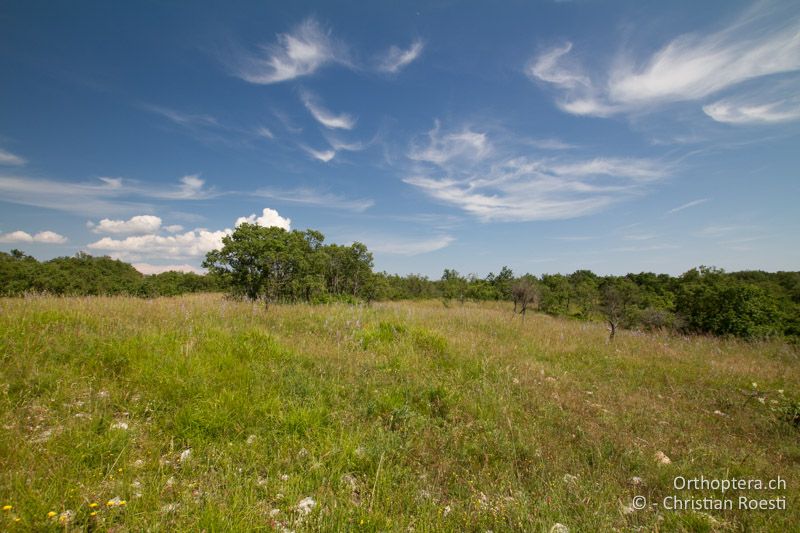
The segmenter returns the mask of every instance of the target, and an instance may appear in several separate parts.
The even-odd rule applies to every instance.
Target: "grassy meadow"
[[[558,523],[573,531],[792,531],[800,525],[800,432],[773,411],[800,391],[798,350],[780,342],[760,343],[620,331],[612,344],[604,325],[530,314],[523,322],[506,303],[444,305],[437,301],[318,306],[259,306],[210,294],[149,300],[121,297],[0,299],[0,506],[0,530],[199,531],[255,530],[270,531],[549,531]],[[675,491],[673,477],[786,479],[786,490],[742,493],[756,498],[786,496],[786,511],[666,511],[660,503],[665,496],[698,497],[720,493],[711,490]],[[634,510],[630,503],[639,494],[660,505]]]

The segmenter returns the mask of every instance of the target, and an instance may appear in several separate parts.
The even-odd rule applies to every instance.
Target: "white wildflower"
[[[246,444],[250,445],[254,444],[257,438],[256,435],[252,434],[248,436],[246,440]]]
[[[188,449],[183,450],[180,455],[179,458],[179,462],[183,463],[189,460],[191,456],[191,448],[186,448]]]
[[[128,430],[129,426],[127,422],[123,421],[116,421],[111,425],[111,429]]]
[[[635,476],[630,479],[630,484],[635,486],[639,486],[643,484],[643,480],[641,477]]]
[[[288,481],[289,477],[289,475],[287,474],[281,474],[280,476],[280,480],[283,481]]]
[[[296,507],[301,514],[306,515],[310,513],[316,505],[316,503],[314,499],[310,497],[306,497],[299,502]]]
[[[449,515],[451,511],[451,507],[448,505],[444,507],[443,512],[443,516],[445,516]]]
[[[560,523],[556,523],[551,527],[550,532],[551,533],[569,533],[569,528],[566,526]]]
[[[577,482],[578,480],[577,476],[568,473],[563,476],[563,482],[569,484],[573,484]]]

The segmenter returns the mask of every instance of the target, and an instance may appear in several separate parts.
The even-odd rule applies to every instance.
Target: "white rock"
[[[658,463],[664,465],[668,465],[672,462],[670,458],[665,454],[661,451],[657,451],[655,455],[655,458]]]

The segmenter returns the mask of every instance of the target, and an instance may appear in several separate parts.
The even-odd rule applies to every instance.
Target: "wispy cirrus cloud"
[[[2,149],[0,149],[0,165],[4,165],[19,166],[25,165],[27,161],[22,157]]]
[[[794,96],[771,101],[765,101],[760,97],[738,98],[730,98],[717,101],[703,107],[704,113],[717,122],[740,125],[745,124],[770,124],[800,120],[800,97]]]
[[[103,177],[87,182],[70,182],[20,176],[0,176],[0,197],[3,201],[18,204],[88,215],[118,215],[122,213],[153,211],[152,205],[141,201],[150,199],[191,201],[213,198],[223,194],[212,188],[205,187],[205,182],[196,175],[188,175],[181,178],[177,184],[149,184],[117,177]]]
[[[613,59],[606,72],[592,74],[571,56],[573,45],[568,42],[545,51],[530,61],[526,70],[530,78],[554,86],[560,93],[557,103],[562,110],[577,115],[607,116],[625,112],[648,110],[665,103],[698,100],[746,81],[777,74],[794,72],[800,69],[800,15],[794,10],[785,6],[759,4],[742,15],[726,27],[708,34],[684,34],[667,43],[649,57],[638,58],[629,50]]]
[[[596,213],[622,201],[643,193],[648,185],[666,176],[671,166],[652,159],[608,157],[539,157],[527,154],[531,149],[505,140],[492,143],[488,133],[467,130],[444,134],[438,124],[429,134],[428,146],[414,145],[407,156],[412,160],[426,165],[417,165],[403,181],[438,201],[461,209],[483,221],[522,221],[568,219]]]
[[[321,105],[317,96],[308,91],[301,91],[301,99],[305,107],[318,122],[328,129],[339,129],[352,130],[356,123],[356,118],[349,114],[345,113],[336,114],[328,110]]]
[[[329,192],[324,192],[309,188],[300,188],[284,190],[267,188],[257,190],[254,195],[283,202],[322,207],[333,209],[339,209],[357,212],[364,212],[375,204],[374,200],[368,199],[350,199],[341,195],[336,194]]]
[[[318,150],[303,144],[299,144],[300,148],[313,158],[323,162],[327,163],[334,159],[336,155],[336,151],[331,149],[324,150]]]
[[[492,146],[486,133],[472,131],[469,127],[458,131],[442,133],[440,121],[436,120],[433,129],[428,132],[426,142],[413,144],[407,155],[408,158],[416,161],[432,163],[438,165],[446,164],[454,160],[466,160],[479,161],[489,156],[492,152]]]
[[[671,214],[685,210],[705,203],[709,201],[708,197],[688,202],[671,209],[667,211],[667,214]]]
[[[175,109],[151,104],[140,104],[141,108],[162,118],[179,127],[182,132],[199,141],[208,144],[217,144],[232,147],[253,147],[266,140],[274,140],[275,136],[272,130],[260,124],[254,127],[242,127],[226,123],[211,115],[205,114],[189,113]]]
[[[243,53],[234,59],[232,69],[233,73],[240,78],[253,84],[273,84],[311,75],[323,66],[334,63],[350,65],[349,55],[345,46],[333,38],[330,31],[324,29],[314,18],[308,18],[288,33],[278,34],[275,43],[261,45],[256,53]]]
[[[404,49],[393,45],[389,49],[380,59],[378,65],[378,70],[386,73],[395,74],[399,72],[416,60],[421,54],[426,44],[420,39],[415,39],[407,49]]]
[[[375,237],[364,239],[370,250],[380,253],[407,256],[413,256],[428,253],[442,249],[448,246],[456,239],[450,235],[444,234],[431,237],[413,238],[379,237]]]

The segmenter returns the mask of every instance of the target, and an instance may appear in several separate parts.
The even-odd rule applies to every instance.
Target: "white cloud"
[[[569,66],[562,64],[564,56],[568,54],[572,49],[573,45],[570,41],[561,46],[556,46],[544,52],[530,62],[526,68],[526,72],[528,76],[534,78],[553,84],[557,86],[571,89],[579,86],[583,86],[587,87],[592,86],[590,80],[573,65]]]
[[[133,263],[133,267],[143,274],[147,275],[151,275],[174,271],[179,272],[202,274],[205,272],[201,269],[189,264],[168,264],[164,265],[158,264],[152,264],[144,262],[140,262],[138,263]]]
[[[108,236],[87,245],[88,249],[105,253],[117,258],[129,261],[139,261],[145,264],[148,259],[156,258],[161,259],[181,259],[202,257],[210,251],[221,248],[224,237],[233,233],[233,229],[227,228],[222,230],[214,231],[203,228],[198,228],[187,232],[168,235],[151,234],[130,236],[123,239],[115,239]],[[261,216],[252,215],[238,218],[235,224],[237,226],[245,222],[258,224],[265,227],[276,226],[289,230],[290,220],[279,215],[277,211],[265,207]]]
[[[669,170],[669,166],[650,159],[600,157],[581,159],[575,157],[539,158],[518,155],[519,145],[514,143],[512,134],[510,142],[492,143],[485,133],[480,137],[446,134],[441,133],[438,126],[431,134],[430,146],[413,149],[409,155],[411,159],[431,163],[437,168],[415,169],[404,181],[440,202],[457,207],[484,221],[521,221],[567,219],[596,213],[624,200],[643,193],[648,185],[664,177]]]
[[[173,200],[201,200],[215,197],[219,195],[213,188],[204,188],[204,182],[196,175],[182,177],[178,186],[159,184],[144,184],[140,182],[114,177],[100,177],[97,181],[77,183],[18,176],[0,176],[0,195],[4,201],[19,204],[77,213],[84,215],[105,215],[149,211],[153,210],[151,205],[139,202],[131,201],[131,198],[143,198]]]
[[[704,113],[717,122],[733,124],[764,124],[786,122],[800,119],[800,97],[795,97],[768,102],[737,99],[725,99],[703,106]]]
[[[704,198],[703,199],[699,199],[691,201],[671,209],[666,214],[670,214],[684,210],[707,202],[710,199]]]
[[[18,230],[12,232],[0,234],[0,243],[32,243],[55,244],[62,244],[67,242],[67,238],[57,233],[50,231],[43,231],[32,235],[24,231]]]
[[[272,131],[265,127],[261,126],[256,129],[256,134],[263,138],[270,139],[270,140],[274,139],[274,135]]]
[[[440,235],[431,238],[411,239],[379,238],[369,239],[364,239],[369,243],[368,248],[372,251],[382,253],[397,255],[412,256],[435,251],[449,246],[456,239],[449,235]]]
[[[235,226],[238,226],[244,223],[257,224],[264,227],[277,227],[282,228],[288,231],[290,228],[291,220],[288,218],[282,217],[276,210],[268,208],[263,208],[261,217],[254,214],[246,217],[240,217],[235,221]]]
[[[301,93],[301,99],[304,105],[317,121],[327,128],[332,129],[341,129],[350,130],[355,126],[356,120],[353,116],[346,113],[336,114],[326,109],[319,103],[317,97],[306,90]]]
[[[23,158],[0,148],[0,165],[7,165],[20,166],[26,164],[26,160]]]
[[[321,161],[326,163],[331,161],[336,155],[336,150],[317,150],[312,148],[305,145],[299,145],[302,149],[314,158]]]
[[[290,190],[264,189],[257,190],[254,195],[281,201],[322,207],[334,209],[340,209],[358,212],[363,212],[374,205],[374,201],[370,199],[351,199],[335,194],[327,192],[322,192],[307,188],[299,188]]]
[[[456,159],[479,160],[483,159],[492,153],[492,147],[486,134],[473,131],[467,128],[460,131],[442,134],[440,122],[436,120],[434,128],[428,132],[428,143],[424,146],[413,146],[408,154],[409,158],[413,160],[432,163],[438,165],[442,165]]]
[[[542,139],[530,139],[524,142],[536,148],[544,150],[567,150],[576,148],[576,146],[555,138],[544,138]]]
[[[403,69],[419,57],[424,48],[424,42],[419,39],[413,41],[408,49],[402,49],[396,46],[392,46],[381,59],[378,68],[381,71],[394,74]]]
[[[151,215],[138,215],[126,220],[101,219],[97,224],[90,223],[90,227],[94,233],[123,234],[138,234],[155,233],[160,229],[162,221],[159,217]]]
[[[121,259],[130,260],[149,257],[172,258],[201,257],[210,251],[221,247],[223,237],[230,234],[232,230],[211,231],[204,229],[196,229],[182,234],[164,236],[155,234],[132,236],[121,239],[105,237],[88,245],[88,249],[104,252]]]
[[[164,229],[168,232],[173,233],[177,233],[183,231],[184,227],[180,225],[176,224],[174,225],[165,226]]]
[[[572,43],[549,49],[532,60],[525,72],[532,78],[548,83],[562,91],[558,106],[571,114],[605,116],[623,112],[646,110],[663,103],[697,100],[755,78],[800,70],[800,35],[797,12],[758,5],[727,27],[709,34],[684,34],[670,41],[650,56],[637,60],[631,51],[617,56],[605,74],[593,77],[570,56]],[[717,116],[724,114],[717,110]]]
[[[257,84],[270,84],[285,81],[312,74],[326,64],[334,63],[349,64],[347,53],[343,46],[335,42],[328,31],[324,31],[315,19],[307,19],[291,32],[277,35],[277,43],[262,45],[257,55],[246,55],[238,59],[235,74],[246,81]]]

